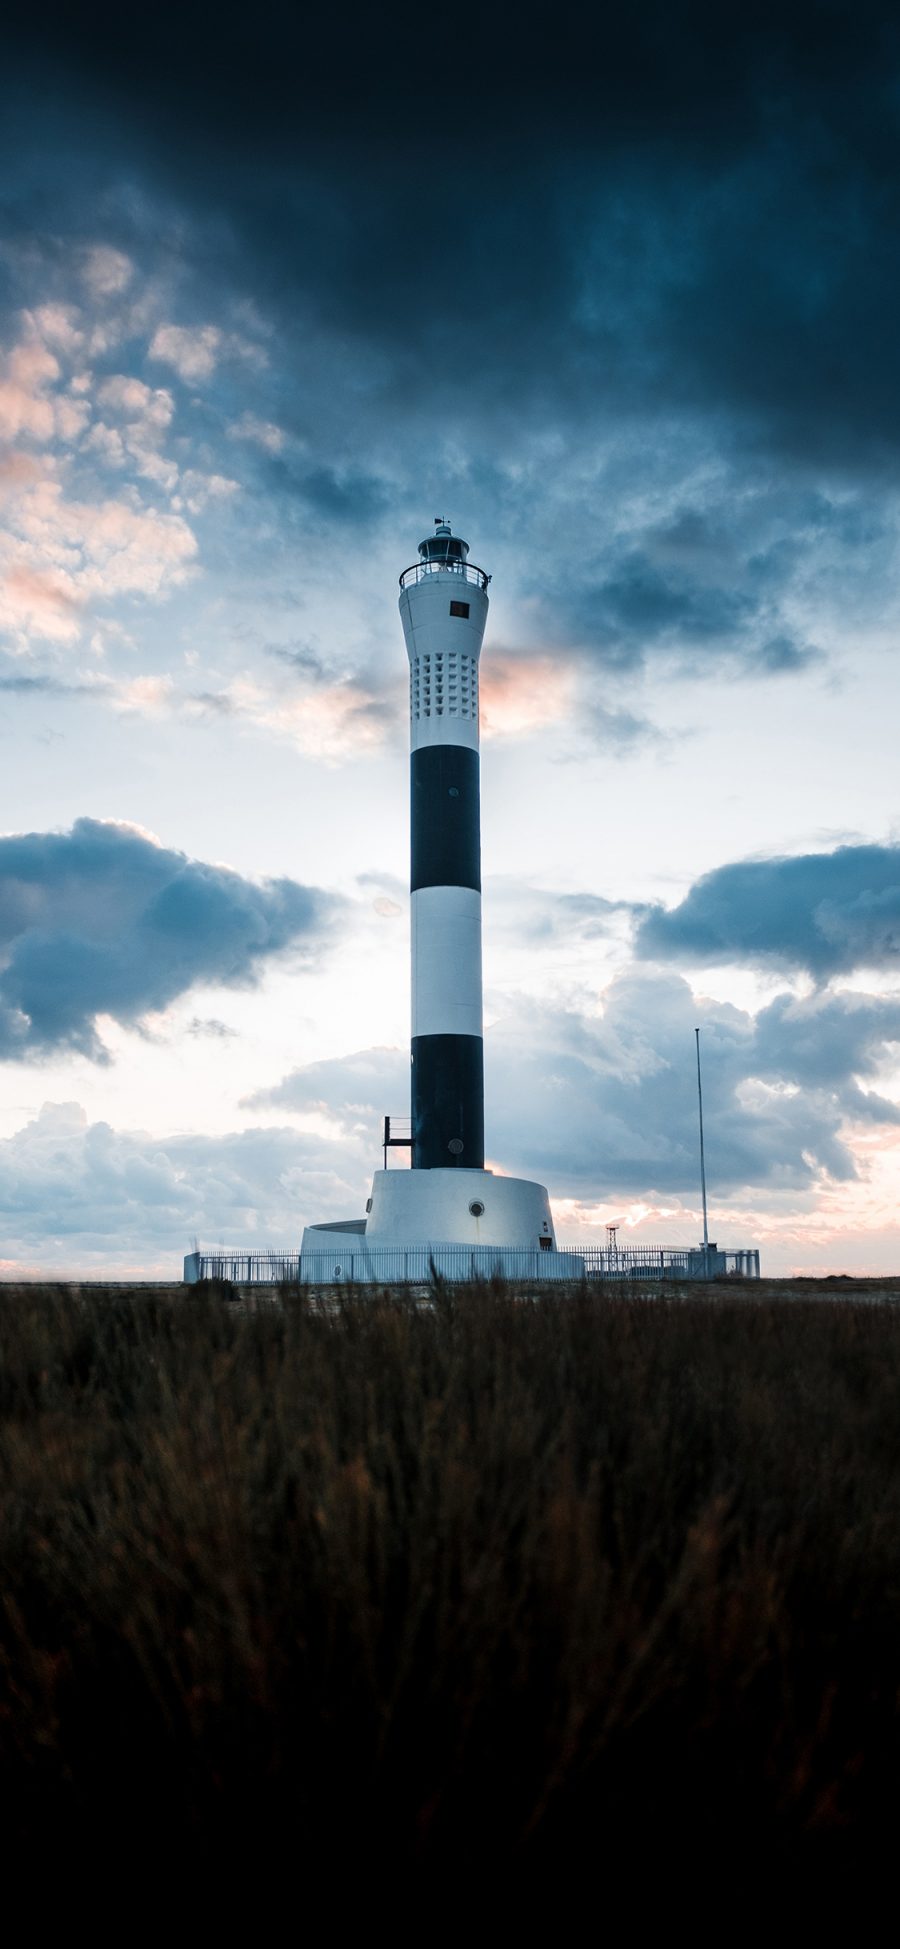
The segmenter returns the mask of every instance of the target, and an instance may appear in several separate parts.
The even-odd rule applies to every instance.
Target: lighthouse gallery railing
[[[422,581],[438,573],[450,573],[463,580],[476,585],[486,591],[491,578],[484,570],[470,563],[442,558],[419,562],[412,565],[401,574],[399,581],[401,589]]]

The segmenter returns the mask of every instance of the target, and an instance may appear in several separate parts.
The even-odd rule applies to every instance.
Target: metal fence
[[[566,1247],[551,1251],[480,1246],[366,1247],[359,1234],[347,1234],[347,1247],[305,1253],[210,1251],[191,1253],[184,1261],[185,1282],[213,1279],[240,1285],[315,1284],[428,1284],[437,1277],[452,1283],[499,1277],[509,1281],[652,1280],[758,1279],[760,1274],[758,1249]]]

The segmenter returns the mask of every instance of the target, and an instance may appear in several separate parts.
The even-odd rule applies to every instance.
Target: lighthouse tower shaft
[[[569,1277],[571,1264],[557,1255],[548,1192],[541,1184],[490,1172],[484,1165],[484,1132],[479,755],[479,661],[488,609],[488,576],[468,561],[468,546],[440,519],[435,533],[419,545],[419,560],[400,577],[400,608],[410,665],[412,1003],[412,1171],[387,1169],[388,1128],[385,1133],[385,1166],[374,1174],[365,1218],[306,1226],[301,1251],[314,1279],[329,1280],[346,1277],[370,1279],[419,1277],[419,1267],[448,1248],[453,1277],[473,1278],[500,1268],[520,1276],[523,1250],[531,1252],[527,1277]]]
[[[410,666],[412,1031],[411,1100],[413,1169],[484,1167],[483,1013],[482,1006],[479,716],[478,667],[488,609],[488,575],[467,562],[468,546],[439,520],[434,535],[419,545],[420,560],[401,577],[400,609]]]

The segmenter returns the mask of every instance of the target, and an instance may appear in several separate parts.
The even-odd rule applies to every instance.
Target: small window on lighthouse
[[[452,600],[450,604],[449,612],[451,616],[463,618],[468,618],[470,613],[470,607],[469,603],[456,600]]]

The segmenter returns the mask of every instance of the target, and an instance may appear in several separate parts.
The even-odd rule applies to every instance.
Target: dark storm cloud
[[[740,962],[804,970],[821,980],[862,967],[896,969],[900,964],[900,847],[867,845],[842,847],[831,853],[728,864],[702,877],[675,909],[652,908],[640,921],[636,939],[637,951],[643,958],[704,963]]]
[[[595,594],[597,613],[595,627],[600,637],[609,636],[614,642],[635,634],[645,641],[677,634],[701,641],[729,636],[743,621],[747,599],[729,589],[706,587],[686,577],[667,576],[638,553],[621,563],[617,575]]]
[[[336,904],[332,897],[284,878],[257,885],[234,873],[159,846],[133,828],[80,819],[67,834],[34,833],[0,839],[0,1055],[9,1058],[65,1047],[102,1061],[105,1054],[95,1017],[106,1014],[125,1024],[137,1024],[148,1011],[162,1009],[198,981],[251,986],[270,957],[289,947],[308,956],[322,948]]]
[[[857,1170],[843,1133],[849,1123],[897,1125],[900,1110],[871,1087],[900,1035],[900,1002],[858,994],[806,999],[781,996],[756,1016],[727,1005],[698,1000],[678,976],[631,972],[616,980],[604,994],[602,1017],[548,1004],[516,1003],[486,1038],[486,1111],[490,1153],[506,1170],[543,1178],[555,1194],[602,1198],[614,1191],[636,1197],[666,1193],[692,1197],[698,1184],[694,1026],[703,1027],[707,1150],[718,1194],[758,1187],[804,1190],[823,1177],[850,1180]],[[374,1142],[384,1108],[407,1110],[409,1059],[405,1051],[371,1050],[301,1069],[249,1100],[255,1109],[327,1110],[351,1135],[369,1122]]]
[[[264,5],[253,15],[164,8],[148,23],[112,7],[44,10],[15,24],[6,59],[7,231],[25,261],[38,233],[48,275],[66,279],[66,244],[108,240],[177,286],[179,323],[204,325],[250,297],[278,335],[278,355],[251,405],[286,433],[281,451],[256,460],[258,487],[289,536],[377,532],[387,518],[419,524],[423,494],[452,486],[474,534],[489,534],[499,574],[518,564],[522,593],[535,599],[535,636],[626,677],[650,657],[730,659],[761,678],[799,671],[816,655],[816,631],[795,595],[863,613],[847,562],[865,556],[870,590],[878,581],[874,499],[900,445],[900,390],[892,324],[900,305],[900,145],[898,28],[889,8],[665,6],[657,0],[637,10],[565,8],[511,28],[508,8],[485,7],[469,30],[417,10],[319,12]],[[843,523],[825,494],[811,511],[810,478],[824,472],[862,491]],[[753,505],[770,499],[773,461],[782,487],[776,534],[756,536]],[[689,485],[710,451],[720,459],[716,478]]]
[[[273,461],[270,472],[290,491],[294,493],[314,512],[330,522],[350,525],[359,530],[379,519],[385,512],[391,501],[391,495],[386,483],[362,472],[350,472],[339,476],[333,468],[321,467],[302,473],[292,473],[287,467]]]
[[[194,6],[157,12],[153,28],[113,7],[51,8],[15,24],[7,40],[8,133],[37,207],[62,188],[47,148],[76,152],[67,222],[116,160],[119,176],[162,194],[200,219],[199,273],[239,279],[296,318],[299,356],[309,316],[395,355],[387,383],[395,409],[434,386],[457,413],[469,394],[479,412],[497,388],[528,417],[540,400],[581,413],[590,404],[742,407],[752,427],[812,452],[883,449],[900,431],[892,326],[899,274],[892,244],[900,183],[900,132],[894,107],[899,38],[890,8],[756,5],[734,14],[708,3],[672,8],[659,1],[636,10],[564,8],[511,32],[507,8],[483,7],[470,35],[421,10],[293,10],[265,4],[253,17]],[[341,512],[341,489],[324,465],[309,487]],[[152,214],[133,192],[119,219],[140,235]]]
[[[818,652],[781,629],[771,634],[766,611],[752,587],[738,588],[724,579],[708,580],[656,565],[637,552],[618,562],[608,580],[595,586],[585,585],[561,601],[573,641],[607,668],[628,670],[661,649],[693,657],[738,653],[747,664],[771,673],[795,670],[813,660]],[[725,571],[737,580],[733,564]]]

